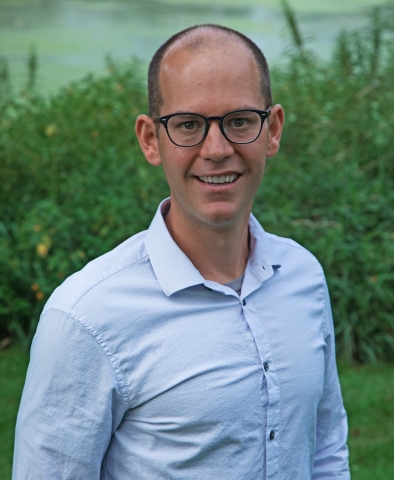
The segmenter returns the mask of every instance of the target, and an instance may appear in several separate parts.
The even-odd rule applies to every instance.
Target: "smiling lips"
[[[229,174],[231,175],[210,176],[199,176],[198,179],[203,182],[206,183],[217,185],[227,183],[231,183],[235,181],[238,177],[238,175],[236,174]]]

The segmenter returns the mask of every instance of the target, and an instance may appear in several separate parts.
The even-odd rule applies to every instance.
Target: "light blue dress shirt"
[[[156,480],[163,479],[196,480],[266,480],[349,479],[346,418],[336,369],[333,325],[328,293],[322,268],[312,255],[293,241],[265,233],[254,217],[250,218],[251,255],[247,265],[240,295],[230,288],[204,279],[170,236],[159,208],[149,230],[134,236],[67,279],[53,294],[44,309],[32,346],[31,357],[17,422],[13,475],[14,480],[62,479],[75,480]]]

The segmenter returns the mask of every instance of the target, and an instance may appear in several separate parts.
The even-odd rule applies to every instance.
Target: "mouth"
[[[215,185],[230,184],[236,181],[239,176],[238,174],[229,174],[227,175],[200,176],[196,177],[202,182],[208,184]]]

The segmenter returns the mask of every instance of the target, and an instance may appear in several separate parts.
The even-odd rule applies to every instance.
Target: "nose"
[[[227,140],[225,136],[221,132],[218,121],[212,121],[211,119],[209,129],[207,135],[204,140],[200,151],[200,155],[207,160],[220,161],[232,155],[234,152],[233,144]]]

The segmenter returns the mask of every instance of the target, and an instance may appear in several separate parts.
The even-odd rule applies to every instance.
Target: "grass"
[[[352,475],[352,480],[387,480],[394,477],[394,468],[392,458],[392,454],[394,450],[394,410],[392,406],[394,402],[394,365],[356,366],[351,366],[341,363],[339,367],[343,396],[349,419],[349,443]],[[28,356],[20,346],[14,346],[5,351],[0,351],[0,410],[2,414],[0,418],[0,463],[1,479],[6,480],[11,479],[11,470],[14,429],[16,416],[28,361]]]
[[[11,478],[11,470],[15,422],[21,394],[24,382],[25,374],[28,362],[28,357],[24,350],[19,347],[13,347],[8,350],[0,350],[0,410],[1,414],[0,419],[0,467],[1,477],[5,480]]]
[[[394,478],[393,454],[394,450],[394,411],[392,407],[394,403],[394,365],[382,365],[376,366],[365,365],[349,367],[340,366],[340,376],[344,400],[349,418],[349,439],[350,459],[353,480],[386,480]]]

